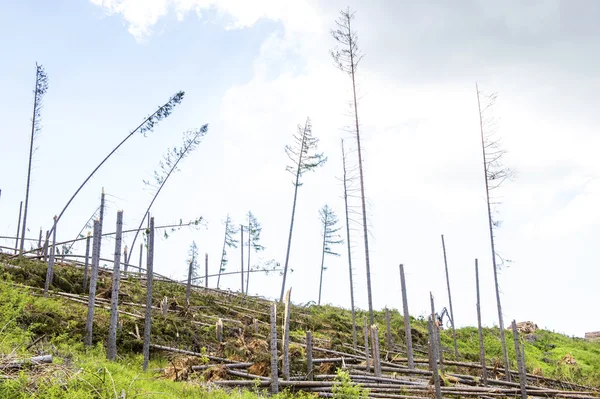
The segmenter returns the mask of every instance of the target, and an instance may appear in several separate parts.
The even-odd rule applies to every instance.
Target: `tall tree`
[[[34,101],[32,121],[30,142],[28,168],[24,209],[22,227],[20,248],[19,252],[23,253],[25,239],[30,187],[31,170],[32,160],[34,149],[34,142],[41,130],[41,110],[43,97],[48,88],[48,78],[42,66],[36,63],[36,77],[34,93]]]
[[[301,178],[305,172],[314,170],[325,163],[327,159],[323,153],[316,152],[319,140],[312,133],[312,126],[309,118],[307,118],[304,127],[298,124],[297,131],[293,137],[293,145],[286,145],[285,150],[287,155],[293,164],[287,166],[286,170],[295,176],[294,185],[294,195],[289,233],[283,276],[280,298],[280,302],[283,301],[288,268],[295,214],[297,199],[298,188],[302,185]]]
[[[183,143],[181,147],[174,147],[168,150],[159,164],[159,171],[154,170],[154,176],[155,184],[148,181],[144,180],[145,184],[154,187],[156,191],[142,219],[134,237],[131,247],[133,248],[141,228],[148,215],[153,204],[171,175],[177,169],[178,163],[198,147],[208,130],[208,124],[205,124],[198,129],[190,130],[183,133]],[[129,259],[125,262],[129,264]],[[130,258],[131,254],[127,257]]]
[[[352,87],[352,112],[354,120],[353,132],[356,140],[361,198],[363,232],[365,260],[367,280],[367,287],[370,325],[374,325],[374,319],[372,299],[371,278],[368,238],[368,228],[366,206],[364,183],[362,151],[360,133],[360,128],[358,108],[356,74],[358,66],[363,56],[357,45],[358,39],[356,32],[352,27],[352,21],[354,18],[354,13],[348,8],[340,12],[340,16],[336,22],[336,28],[331,30],[331,34],[337,43],[336,47],[330,51],[330,53],[337,67],[342,71],[348,74],[351,79]]]
[[[228,262],[227,253],[227,248],[237,248],[238,241],[235,237],[238,231],[228,213],[225,223],[225,229],[221,260],[220,262],[218,275],[217,284],[216,288],[218,289],[220,285],[220,281],[221,275],[225,270]]]
[[[246,286],[245,290],[246,296],[248,293],[249,281],[251,266],[251,254],[252,250],[255,252],[263,251],[266,248],[259,243],[260,239],[260,235],[262,231],[262,227],[261,225],[251,211],[248,211],[248,224],[247,228],[248,234],[248,254],[247,259],[248,265],[246,271],[247,275],[246,280]]]
[[[487,94],[481,92],[476,82],[477,99],[479,115],[484,177],[486,193],[487,211],[492,259],[500,334],[506,378],[510,381],[509,365],[499,287],[498,278],[498,270],[503,266],[505,261],[496,251],[494,231],[502,225],[500,221],[494,219],[493,214],[496,206],[501,204],[493,192],[500,187],[505,181],[511,179],[514,175],[514,171],[503,164],[503,158],[507,152],[501,146],[501,142],[497,135],[497,125],[492,113],[493,106],[497,98],[497,93]]]
[[[78,188],[58,215],[57,222],[58,222],[70,204],[85,185],[102,165],[128,140],[136,133],[139,132],[145,136],[147,132],[152,132],[156,124],[169,116],[177,105],[180,104],[184,96],[184,92],[180,91],[171,97],[166,103],[161,106],[152,114],[144,119],[144,121],[133,130],[100,162]]]
[[[341,255],[333,250],[333,245],[343,244],[343,241],[338,233],[342,228],[337,226],[339,222],[337,217],[333,210],[326,204],[319,211],[320,218],[323,228],[322,258],[320,272],[320,278],[319,289],[318,304],[320,306],[322,289],[323,273],[326,269],[324,261],[326,255],[340,256]]]
[[[344,145],[344,141],[342,138],[341,142],[343,173],[342,180],[344,191],[344,195],[346,230],[346,238],[348,259],[350,294],[353,331],[353,347],[357,349],[357,336],[356,317],[354,303],[353,269],[352,262],[352,254],[351,223],[356,221],[350,217],[350,215],[357,212],[349,204],[349,198],[353,196],[353,192],[355,189],[353,184],[355,180],[353,175],[353,171],[349,168],[347,160],[346,151]]]

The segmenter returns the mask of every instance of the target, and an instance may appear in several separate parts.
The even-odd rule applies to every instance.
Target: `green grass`
[[[118,362],[107,362],[104,349],[108,328],[108,310],[96,308],[94,324],[94,348],[83,347],[87,305],[54,296],[44,298],[38,289],[43,287],[46,269],[44,264],[26,259],[9,260],[0,254],[0,356],[28,357],[43,353],[54,354],[54,364],[0,378],[0,397],[19,398],[119,398],[124,389],[127,398],[165,397],[170,398],[256,398],[264,394],[251,390],[242,392],[208,391],[201,385],[203,376],[195,373],[184,381],[174,382],[155,373],[142,373],[141,342],[131,335],[137,328],[143,334],[143,320],[125,315],[120,317],[124,327],[118,333]],[[263,363],[268,367],[269,353],[263,349],[267,343],[269,302],[235,296],[230,297],[194,292],[191,298],[192,308],[179,307],[165,317],[156,315],[153,319],[152,339],[154,343],[201,352],[208,349],[217,356]],[[528,337],[521,337],[525,345],[528,372],[596,387],[600,386],[600,344],[540,330]],[[336,350],[348,351],[347,345],[352,343],[351,311],[330,306],[291,306],[291,338],[296,341],[303,339],[307,330],[312,330],[316,345]],[[81,295],[83,277],[81,270],[57,265],[52,290]],[[479,362],[479,346],[476,328],[462,328],[457,331],[461,361]],[[156,281],[152,304],[157,305],[164,296],[181,305],[185,304],[185,288],[165,282]],[[502,364],[498,328],[485,328],[484,333],[486,355],[489,365]],[[145,303],[145,288],[137,279],[123,279],[120,291],[126,302]],[[423,318],[411,318],[412,336],[416,349],[427,350],[427,327]],[[393,341],[399,344],[404,342],[404,326],[402,317],[396,309],[390,309]],[[305,355],[302,347],[292,343],[292,374],[305,372]],[[178,356],[152,351],[150,369],[166,367]],[[236,320],[242,323],[225,322],[225,344],[219,345],[216,341],[214,325],[217,316]],[[385,311],[376,311],[374,320],[379,326],[381,351],[385,353],[386,344]],[[98,287],[100,297],[110,291],[110,276],[101,274]],[[368,313],[357,310],[358,344],[363,345],[363,317]],[[507,331],[506,337],[511,361],[516,370],[512,333]],[[447,329],[441,332],[443,346],[453,348],[451,331]],[[142,309],[121,303],[120,309],[142,315]],[[577,365],[563,365],[562,358],[570,354],[577,360]],[[476,370],[446,367],[451,371],[476,373]],[[259,335],[254,332],[253,319],[259,320]],[[253,341],[259,342],[258,351],[247,345]],[[41,337],[39,343],[28,348],[33,341]],[[452,350],[445,358],[453,361]],[[284,310],[278,306],[278,319]],[[4,267],[3,262],[19,267]],[[417,352],[416,357],[424,358],[425,354]],[[288,398],[291,394],[282,394],[279,398]],[[205,326],[192,321],[210,324]]]

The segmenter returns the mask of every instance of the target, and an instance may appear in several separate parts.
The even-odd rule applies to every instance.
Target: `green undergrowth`
[[[146,303],[145,281],[132,275],[121,279],[119,309],[128,313],[119,316],[122,325],[117,334],[118,361],[114,363],[105,361],[104,347],[108,331],[109,313],[105,308],[95,308],[93,348],[82,347],[87,309],[87,300],[83,295],[83,270],[58,263],[48,299],[41,296],[47,267],[43,263],[24,258],[12,259],[0,254],[0,356],[24,358],[41,354],[54,354],[54,364],[0,378],[0,397],[21,398],[116,398],[125,390],[127,398],[136,397],[219,398],[224,397],[254,398],[263,393],[251,390],[243,392],[206,391],[201,384],[208,374],[197,373],[175,382],[161,374],[141,372],[142,343],[138,336],[143,334],[143,308],[134,305]],[[153,311],[152,343],[202,353],[238,361],[252,361],[256,366],[250,373],[266,376],[270,373],[268,343],[270,301],[223,292],[193,290],[189,305],[185,301],[185,287],[165,281],[154,281],[153,306],[158,307],[166,296],[169,310],[165,317],[159,309]],[[591,386],[600,386],[600,344],[541,330],[519,337],[525,345],[527,372]],[[307,329],[312,331],[314,346],[352,353],[352,316],[350,311],[331,306],[291,306],[290,345],[291,375],[306,374],[306,354],[303,344]],[[457,332],[460,361],[479,362],[479,347],[477,328],[461,328]],[[488,366],[503,368],[498,328],[485,328],[484,335]],[[424,318],[411,318],[411,330],[416,358],[427,358],[427,326]],[[390,323],[393,343],[401,348],[405,342],[403,318],[396,309],[390,309]],[[380,348],[383,356],[389,359],[405,355],[387,352],[385,311],[375,311],[375,322],[379,327]],[[167,368],[174,364],[182,355],[152,350],[150,368]],[[100,272],[97,293],[99,299],[110,299],[113,278],[109,273]],[[440,332],[446,360],[454,360],[451,330],[446,329]],[[357,345],[364,345],[363,325],[368,312],[357,310]],[[512,333],[507,331],[506,336],[512,367],[516,369]],[[224,342],[217,342],[215,327],[218,318],[223,318]],[[449,372],[476,373],[475,369],[447,366]],[[283,316],[284,306],[277,305],[278,328]],[[74,295],[70,300],[58,293]]]

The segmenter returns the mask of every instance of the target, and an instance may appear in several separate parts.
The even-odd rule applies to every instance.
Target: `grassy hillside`
[[[143,333],[143,308],[139,306],[145,299],[144,282],[133,275],[122,279],[120,304],[122,328],[118,331],[118,361],[114,363],[105,361],[104,347],[108,329],[108,309],[96,308],[94,331],[94,348],[84,348],[83,341],[87,304],[82,287],[83,278],[81,270],[69,266],[57,265],[52,294],[47,299],[41,295],[46,269],[44,264],[26,259],[11,260],[0,254],[0,365],[16,358],[26,358],[41,354],[54,354],[54,364],[17,371],[0,370],[0,398],[120,398],[123,390],[126,398],[137,397],[219,398],[233,395],[220,390],[206,391],[200,383],[220,375],[216,369],[188,374],[171,372],[174,364],[201,364],[208,359],[153,351],[149,370],[167,368],[167,373],[141,372],[141,341],[135,336]],[[165,281],[156,281],[153,304],[157,307],[164,296],[169,298],[169,310],[165,316],[157,309],[153,318],[152,342],[158,344],[240,361],[250,361],[254,363],[251,373],[265,376],[269,375],[268,332],[268,302],[263,299],[202,290],[193,292],[190,306],[185,306],[185,288]],[[600,386],[600,344],[539,330],[534,334],[521,337],[525,344],[527,372],[586,385]],[[329,306],[293,306],[291,313],[291,338],[292,375],[306,372],[304,349],[300,344],[307,330],[313,331],[315,345],[329,349],[351,352],[351,316],[349,311]],[[460,361],[479,361],[479,351],[476,328],[458,329]],[[501,349],[498,329],[484,329],[488,364],[500,366]],[[417,357],[426,358],[426,326],[425,321],[411,318]],[[391,319],[393,340],[401,352],[404,333],[402,317],[394,309]],[[111,274],[101,273],[98,285],[98,302],[109,298],[111,289]],[[384,312],[376,312],[376,322],[380,324],[382,355],[386,347]],[[223,318],[225,342],[217,343],[214,325],[218,318]],[[442,333],[443,346],[452,348],[451,332],[445,329]],[[511,358],[514,363],[514,348],[510,332],[507,336]],[[261,392],[236,393],[237,397],[254,398]],[[359,332],[359,346],[363,343],[362,328]],[[453,360],[452,352],[448,352],[445,358]],[[364,313],[359,312],[358,320],[362,320]],[[460,369],[464,373],[477,371]]]

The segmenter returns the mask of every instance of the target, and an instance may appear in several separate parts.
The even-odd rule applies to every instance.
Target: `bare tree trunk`
[[[313,359],[312,354],[313,356],[312,349],[312,332],[307,330],[306,335],[306,343],[307,365],[307,380],[312,381],[313,379]]]
[[[44,291],[45,298],[48,294],[49,287],[52,283],[53,279],[54,265],[55,261],[56,239],[56,228],[57,218],[55,215],[54,219],[53,238],[53,242],[47,269],[47,273]]]
[[[270,313],[271,334],[270,338],[271,362],[271,394],[274,395],[278,393],[278,366],[277,343],[277,337],[276,314],[276,303],[271,304]]]
[[[194,261],[193,255],[192,254],[192,259],[190,260],[188,273],[188,277],[186,291],[186,303],[188,307],[190,303],[191,287],[192,278]]]
[[[300,170],[302,159],[303,151],[300,151],[298,167],[296,174],[296,178],[294,186],[294,196],[290,226],[286,256],[283,274],[283,278],[281,292],[279,302],[283,301],[284,292],[285,288],[287,273],[289,261],[289,257],[291,246],[292,237],[294,221],[295,217],[295,212],[297,200],[297,196],[300,174]],[[303,149],[305,140],[306,132],[306,128],[303,134],[301,149]]]
[[[118,316],[118,299],[119,291],[120,269],[122,238],[123,216],[123,211],[118,211],[117,214],[114,261],[113,272],[110,319],[108,339],[107,350],[107,359],[111,361],[116,361],[116,348]]]
[[[478,261],[479,260],[475,259],[476,284],[477,298],[477,310],[478,328],[478,332],[480,352],[480,359],[482,367],[482,378],[484,386],[487,386],[487,372],[485,354],[485,350],[482,329],[481,318],[480,299],[479,278],[478,265]]]
[[[413,353],[412,342],[412,337],[410,323],[410,317],[408,307],[407,298],[407,294],[403,264],[400,264],[399,268],[400,270],[401,286],[403,306],[403,315],[405,330],[406,345],[407,349],[408,366],[411,370],[415,368]]]
[[[19,237],[21,224],[22,215],[23,201],[21,201],[20,204],[19,213],[17,230],[16,237],[15,246],[15,251],[14,249],[15,256],[18,252],[19,245],[19,241],[20,235]]]
[[[42,249],[41,251],[42,245],[42,236],[43,232],[41,227],[40,230],[39,237],[38,242],[37,248],[38,246],[37,254],[40,255],[42,254]]]
[[[221,270],[223,266],[223,254],[221,258],[221,263],[219,264],[219,268],[217,282],[216,288],[219,289],[222,270]],[[227,239],[228,223],[226,223],[225,230],[225,235],[223,243],[222,255],[224,252],[226,247]]]
[[[366,361],[366,371],[369,372],[370,370],[370,364],[369,343],[369,331],[366,316],[363,316],[364,328],[363,326],[364,338],[365,355]]]
[[[144,357],[143,364],[143,370],[146,371],[148,366],[149,360],[150,339],[151,333],[151,317],[152,297],[153,275],[154,242],[154,217],[150,217],[150,225],[148,239],[147,268],[146,266],[147,280],[146,306],[144,333],[143,355]]]
[[[322,258],[320,270],[320,278],[319,291],[318,300],[318,304],[319,306],[321,302],[322,284],[323,271],[325,255],[326,233],[327,232],[324,232],[323,241],[322,254]]]
[[[249,222],[248,229],[248,252],[247,256],[248,260],[246,278],[246,283],[245,294],[248,295],[249,283],[250,272],[251,264],[250,257],[251,259],[251,235],[250,224]]]
[[[451,321],[452,332],[454,348],[455,356],[455,360],[458,361],[459,359],[459,355],[458,351],[456,335],[454,319],[453,308],[451,296],[451,291],[450,286],[448,266],[446,254],[446,250],[444,238],[444,235],[441,235],[443,250],[446,277],[448,294],[449,302],[449,306]]]
[[[512,329],[514,342],[517,365],[520,376],[519,378],[520,382],[521,393],[522,399],[528,399],[527,393],[526,386],[527,381],[526,380],[526,376],[523,370],[523,364],[519,344],[518,333],[515,319],[512,322]]]
[[[282,338],[283,362],[283,373],[285,380],[290,380],[290,375],[289,344],[290,317],[290,305],[291,287],[286,293],[285,297],[284,306],[283,336]]]
[[[391,330],[390,319],[390,313],[388,308],[386,306],[385,310],[386,326],[386,341],[388,349],[389,352],[393,352],[394,347],[393,342]]]
[[[344,197],[345,208],[346,228],[348,257],[349,273],[350,294],[351,304],[352,319],[353,337],[353,348],[357,350],[357,332],[355,311],[354,302],[353,277],[351,243],[350,229],[349,224],[350,223],[348,205],[347,181],[346,158],[343,138],[341,142],[343,161],[343,175]]]
[[[205,253],[205,288],[208,288],[208,253]]]
[[[123,252],[123,260],[125,261],[124,266],[124,276],[127,276],[128,268],[128,263],[126,263],[126,261],[128,258],[128,248],[129,247],[125,246]]]
[[[441,389],[440,382],[440,377],[438,373],[437,361],[435,353],[437,352],[436,347],[436,340],[434,328],[434,316],[428,318],[429,345],[430,349],[430,366],[433,374],[433,378],[435,387],[436,399],[442,399]]]
[[[433,334],[434,332],[433,338],[435,342],[433,347],[434,349],[433,353],[435,360],[440,362],[440,368],[443,373],[443,357],[441,345],[439,337],[439,330],[437,325],[434,298],[430,291],[431,313],[431,318],[433,322]]]
[[[382,377],[381,363],[379,347],[379,340],[378,329],[377,325],[371,325],[371,337],[373,353],[374,373],[376,377]]]
[[[88,289],[88,280],[89,260],[90,246],[91,236],[89,231],[86,240],[85,261],[84,270],[83,291],[85,293],[87,293]]]
[[[86,324],[86,333],[85,346],[92,346],[93,340],[93,321],[95,306],[95,300],[97,283],[100,251],[100,223],[98,219],[94,221],[93,239],[92,262],[92,270],[90,282],[88,308]]]
[[[139,270],[137,270],[141,273],[143,269],[142,265],[143,257],[143,245],[144,244],[140,243],[139,258]]]
[[[43,259],[44,263],[47,262],[48,256],[49,245],[49,241],[50,233],[48,229],[46,232],[46,237],[43,252],[44,257]]]
[[[488,166],[486,157],[482,110],[481,105],[478,86],[476,84],[478,107],[480,119],[480,128],[483,160],[487,207],[488,215],[488,220],[492,258],[497,306],[499,322],[499,328],[503,354],[505,370],[505,374],[507,381],[510,381],[510,372],[508,356],[506,344],[505,333],[502,310],[499,289],[497,270],[496,254],[494,242],[493,226],[491,210],[490,195],[490,190],[488,182]]]
[[[216,336],[217,342],[222,343],[223,341],[223,322],[221,318],[219,318],[216,323]]]
[[[244,226],[240,224],[240,229],[241,237],[240,241],[241,265],[241,274],[240,272],[241,280],[241,292],[243,295],[245,291],[244,282],[244,250],[243,246],[244,242],[243,233]]]

